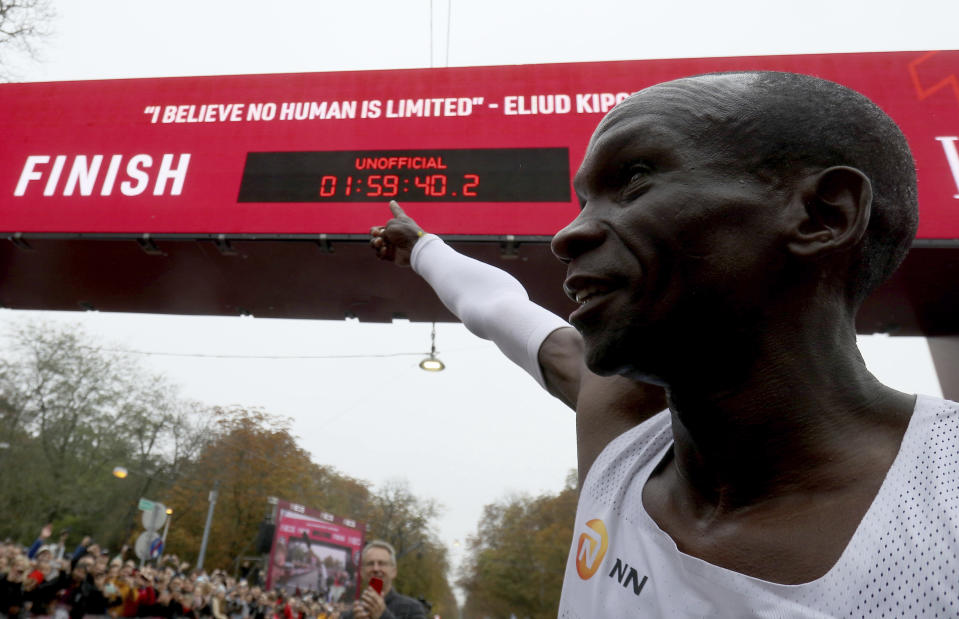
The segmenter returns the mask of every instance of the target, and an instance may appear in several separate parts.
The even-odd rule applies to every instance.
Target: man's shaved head
[[[852,258],[846,295],[857,305],[898,267],[911,245],[918,223],[918,209],[915,164],[906,140],[896,123],[868,98],[844,86],[807,75],[776,72],[744,72],[701,75],[658,84],[630,96],[604,119],[595,133],[593,142],[608,128],[643,110],[648,95],[655,95],[657,112],[684,117],[690,138],[700,147],[724,155],[734,172],[749,175],[781,188],[811,171],[845,165],[860,170],[871,182],[873,198],[869,224],[857,253]]]

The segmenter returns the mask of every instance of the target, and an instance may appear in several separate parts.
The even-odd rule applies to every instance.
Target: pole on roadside
[[[207,547],[214,509],[218,495],[218,490],[220,483],[218,479],[209,494],[209,507],[205,525],[198,559],[196,567],[196,571],[202,571]]]
[[[165,554],[166,546],[166,541],[169,528],[172,517],[172,510],[167,508],[167,518],[164,527],[161,540],[163,549],[160,556],[157,561],[157,564],[159,564]]]

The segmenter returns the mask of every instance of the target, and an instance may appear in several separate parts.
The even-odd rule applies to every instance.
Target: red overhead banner
[[[658,82],[703,72],[756,69],[809,73],[847,85],[873,99],[899,123],[909,140],[919,166],[921,218],[919,239],[959,239],[959,51],[937,51],[636,61],[412,70],[118,80],[0,85],[0,232],[79,234],[238,234],[265,235],[362,234],[383,220],[385,201],[396,198],[432,232],[467,235],[551,235],[574,217],[578,209],[569,185],[593,129],[604,113],[629,93]]]

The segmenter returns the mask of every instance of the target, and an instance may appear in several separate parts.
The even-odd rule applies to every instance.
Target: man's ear
[[[826,168],[801,180],[796,196],[797,202],[793,203],[795,219],[788,248],[794,255],[812,257],[850,248],[860,241],[869,223],[872,199],[872,190],[870,181],[859,169],[843,166]]]

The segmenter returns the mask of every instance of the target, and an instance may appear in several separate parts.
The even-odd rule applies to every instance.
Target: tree
[[[73,527],[78,537],[87,533],[114,549],[122,541],[131,542],[139,527],[138,498],[145,497],[163,502],[174,509],[167,550],[195,564],[206,519],[209,491],[217,484],[219,493],[204,567],[233,570],[239,557],[256,554],[252,546],[263,519],[272,510],[267,498],[274,496],[369,523],[370,535],[390,540],[398,549],[404,591],[433,602],[438,613],[453,614],[456,603],[447,579],[449,558],[431,527],[440,510],[434,501],[417,498],[402,481],[388,484],[374,494],[366,483],[314,462],[291,433],[289,420],[241,407],[209,408],[181,400],[167,380],[144,371],[126,353],[104,349],[78,327],[30,323],[12,329],[0,361],[0,479],[0,536],[12,536],[28,544],[45,523]],[[113,478],[110,471],[119,464],[137,474],[123,482]]]
[[[6,517],[0,524],[0,534],[29,540],[44,522],[73,526],[79,534],[90,533],[104,543],[115,544],[128,532],[115,522],[130,522],[135,512],[130,509],[140,491],[149,491],[150,476],[167,477],[189,456],[194,439],[191,421],[196,416],[193,406],[176,398],[176,391],[161,378],[147,373],[128,356],[103,350],[80,327],[27,322],[10,330],[4,358],[0,359],[0,441],[9,447],[0,451],[0,504],[5,506]],[[139,479],[144,485],[116,480],[110,473],[117,464],[148,473]]]
[[[332,468],[314,463],[290,431],[289,420],[271,415],[263,411],[234,407],[213,409],[214,422],[207,440],[196,460],[186,466],[166,500],[175,510],[168,541],[169,551],[192,563],[196,562],[208,507],[208,493],[218,481],[219,491],[204,567],[232,570],[240,557],[253,554],[252,545],[260,524],[271,508],[267,499],[272,496],[366,522],[368,539],[378,538],[387,540],[397,548],[400,589],[405,593],[429,600],[440,614],[453,614],[456,604],[448,579],[449,563],[446,551],[430,527],[440,511],[435,502],[416,498],[405,482],[391,482],[373,494],[366,482],[343,475]]]
[[[397,553],[398,589],[405,594],[424,599],[433,604],[433,612],[445,616],[454,616],[457,604],[448,579],[449,565],[448,553],[432,529],[432,521],[440,514],[440,507],[435,501],[420,499],[414,495],[405,481],[395,480],[385,484],[372,496],[369,510],[365,518],[368,525],[368,539],[383,539],[393,545]]]
[[[165,501],[175,510],[168,541],[170,551],[195,563],[201,542],[208,506],[208,493],[218,481],[219,491],[204,568],[232,569],[237,558],[252,553],[252,544],[260,524],[271,509],[267,499],[272,496],[347,516],[366,512],[370,494],[367,483],[338,473],[334,469],[316,464],[291,433],[288,420],[261,411],[232,407],[214,409],[211,414],[214,420],[206,441],[195,460],[185,465]]]
[[[463,616],[469,619],[487,617],[505,618],[513,616],[535,619],[557,616],[564,571],[571,540],[577,500],[575,471],[567,479],[565,488],[556,495],[543,495],[535,498],[519,496],[486,506],[476,535],[467,539],[468,554],[458,582],[467,595]]]
[[[31,58],[36,58],[36,44],[38,40],[49,34],[49,24],[55,14],[48,0],[0,0],[0,78],[10,79],[10,63],[8,58],[17,53],[25,54]]]

